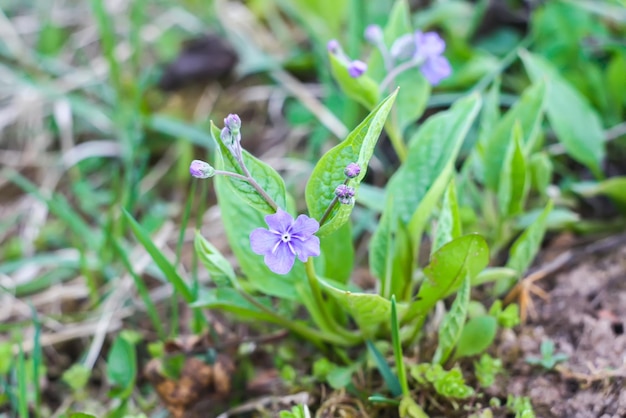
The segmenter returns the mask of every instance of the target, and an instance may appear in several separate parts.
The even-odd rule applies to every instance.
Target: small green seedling
[[[540,350],[541,354],[541,358],[530,356],[526,357],[526,362],[533,365],[540,365],[547,370],[551,370],[555,367],[557,363],[565,361],[570,357],[563,353],[555,353],[554,350],[555,346],[553,341],[549,340],[544,340],[541,345]]]

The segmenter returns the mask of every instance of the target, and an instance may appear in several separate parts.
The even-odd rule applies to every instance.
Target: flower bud
[[[193,160],[190,165],[189,169],[190,173],[193,177],[203,179],[211,177],[215,175],[215,169],[209,164],[203,161],[199,160]]]
[[[382,29],[379,25],[371,24],[367,26],[364,34],[365,40],[374,45],[378,45],[384,41],[384,37]]]
[[[337,54],[340,52],[341,48],[340,44],[339,43],[336,39],[331,39],[327,44],[327,50],[332,54]]]
[[[364,74],[367,69],[367,64],[359,60],[353,60],[348,66],[348,71],[349,75],[353,78],[357,78]]]
[[[344,173],[348,178],[354,178],[358,176],[360,174],[361,170],[360,166],[356,163],[351,163],[346,166]]]
[[[336,187],[335,193],[340,203],[348,205],[354,203],[354,198],[355,192],[354,188],[348,186],[344,184],[342,184]]]
[[[236,136],[238,134],[241,127],[241,122],[240,117],[236,114],[229,114],[224,120],[225,127],[229,129],[230,130],[232,134]]]

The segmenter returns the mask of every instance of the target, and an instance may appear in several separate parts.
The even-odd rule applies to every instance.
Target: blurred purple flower
[[[424,33],[417,31],[414,36],[416,49],[415,52],[415,58],[424,61],[420,69],[424,76],[431,85],[436,85],[442,80],[450,75],[452,71],[451,67],[447,59],[442,55],[445,50],[446,45],[444,40],[435,32],[428,32]]]
[[[296,256],[300,261],[305,262],[309,256],[318,256],[320,252],[320,239],[313,235],[320,228],[317,221],[305,215],[299,215],[295,221],[291,215],[279,208],[276,213],[265,217],[269,229],[257,228],[250,235],[250,242],[252,250],[257,254],[264,255],[264,261],[271,271],[278,274],[286,274],[292,269]]]
[[[384,42],[384,35],[382,29],[379,25],[371,24],[366,27],[364,34],[365,39],[369,42],[374,45],[378,45],[379,43]]]
[[[327,49],[330,53],[335,54],[337,54],[341,49],[341,47],[339,43],[336,39],[331,39],[327,44]]]
[[[348,71],[349,75],[353,78],[357,78],[364,74],[367,69],[367,64],[362,61],[358,60],[353,60],[348,66]]]

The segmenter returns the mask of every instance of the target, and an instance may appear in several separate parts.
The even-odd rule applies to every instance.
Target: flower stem
[[[241,168],[245,175],[242,175],[238,173],[230,172],[226,171],[216,170],[215,175],[222,175],[234,178],[240,180],[248,182],[271,207],[275,212],[278,208],[278,205],[253,178],[244,163],[242,159],[237,159],[239,163]]]
[[[338,196],[335,196],[324,213],[319,222],[320,227],[327,221],[330,214],[337,203],[338,201]]]
[[[422,65],[423,60],[419,59],[412,59],[401,64],[389,71],[381,83],[379,87],[379,92],[384,92],[391,87],[391,83],[395,80],[395,78],[403,72],[409,69]]]

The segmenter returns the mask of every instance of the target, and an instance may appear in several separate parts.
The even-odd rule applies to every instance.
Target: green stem
[[[308,281],[311,288],[315,303],[318,311],[326,326],[334,332],[337,336],[341,336],[349,344],[354,344],[361,340],[359,336],[346,330],[336,322],[330,313],[330,310],[325,307],[326,303],[324,300],[323,296],[315,270],[312,258],[309,258],[305,264]]]
[[[288,329],[315,344],[319,348],[325,350],[324,342],[327,342],[338,345],[348,345],[345,340],[333,334],[330,334],[319,331],[298,323],[287,320],[269,309],[264,305],[258,302],[257,300],[242,289],[238,288],[239,293],[249,302],[269,316],[273,318],[273,322]]]

